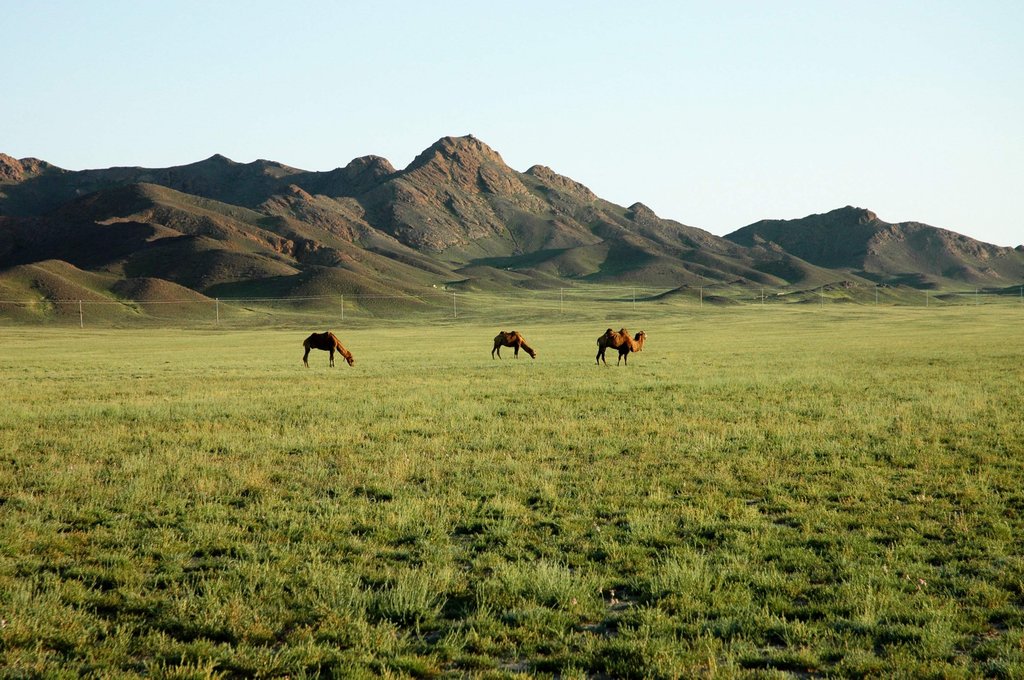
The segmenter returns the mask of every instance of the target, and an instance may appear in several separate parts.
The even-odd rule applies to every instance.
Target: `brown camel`
[[[502,346],[514,348],[514,355],[517,359],[520,347],[532,358],[536,358],[537,352],[528,345],[522,335],[517,331],[500,331],[494,339],[494,345],[492,349],[492,360],[497,353],[497,358],[501,359],[500,350]]]
[[[303,345],[305,352],[303,356],[303,363],[308,368],[308,357],[311,349],[327,350],[330,354],[330,366],[334,368],[334,355],[335,351],[339,352],[345,359],[350,367],[355,364],[354,359],[352,354],[341,344],[339,340],[332,332],[314,333],[304,340]]]
[[[598,365],[605,361],[605,352],[608,347],[619,351],[619,360],[616,365],[622,362],[628,365],[628,353],[633,352],[640,352],[643,348],[646,336],[645,332],[641,331],[631,338],[629,332],[624,328],[617,332],[609,328],[604,334],[597,339],[598,349],[596,359]]]

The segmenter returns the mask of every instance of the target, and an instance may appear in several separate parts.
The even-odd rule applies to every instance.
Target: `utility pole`
[[[453,312],[454,318],[458,319],[457,318],[457,307],[456,294],[457,293],[453,292]]]
[[[216,323],[218,326],[220,321],[219,310],[219,298],[215,298],[216,321]]]
[[[82,304],[82,300],[79,300],[78,302],[80,317],[80,328],[84,328],[84,318]]]

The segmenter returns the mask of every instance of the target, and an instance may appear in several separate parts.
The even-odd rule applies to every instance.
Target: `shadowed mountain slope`
[[[726,238],[740,245],[751,247],[774,245],[808,262],[824,267],[854,273],[879,282],[908,284],[920,287],[939,287],[966,284],[992,286],[1003,286],[1024,280],[1024,247],[1010,248],[987,244],[957,233],[916,222],[888,223],[869,210],[847,207],[794,220],[763,220],[731,233]]]

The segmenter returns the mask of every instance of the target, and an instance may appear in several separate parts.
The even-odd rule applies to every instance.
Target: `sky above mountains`
[[[382,155],[400,168],[441,136],[474,134],[520,171],[540,162],[585,184],[600,196],[627,206],[640,200],[665,217],[723,234],[763,218],[795,218],[849,204],[873,209],[886,222],[917,220],[1004,246],[1024,243],[1024,220],[1014,206],[1024,182],[1024,63],[1024,3],[991,1],[933,2],[641,2],[490,3],[206,2],[143,3],[3,2],[7,52],[20,56],[0,77],[6,105],[0,108],[0,150],[16,157],[35,156],[71,170],[129,165],[160,167],[190,163],[218,152],[243,163],[262,157],[309,170],[330,170],[364,154]]]

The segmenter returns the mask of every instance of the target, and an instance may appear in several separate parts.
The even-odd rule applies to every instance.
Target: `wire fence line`
[[[348,293],[287,296],[215,297],[145,300],[103,298],[98,292],[92,299],[40,298],[29,300],[0,300],[0,320],[34,323],[75,323],[84,328],[86,321],[122,325],[126,322],[194,324],[307,320],[312,317],[354,321],[361,319],[394,319],[428,316],[455,319],[534,315],[575,315],[605,312],[644,315],[658,308],[695,309],[736,306],[816,305],[822,308],[840,304],[931,307],[1017,303],[1024,306],[1024,285],[993,290],[979,288],[955,291],[930,291],[901,286],[828,284],[806,289],[757,287],[715,283],[706,285],[667,288],[633,285],[577,288],[566,287],[537,290],[464,291],[451,288],[404,294]]]
[[[454,291],[439,293],[375,294],[330,294],[324,295],[192,298],[150,300],[136,299],[39,298],[35,299],[0,299],[0,305],[23,306],[57,305],[66,304],[125,306],[204,304],[235,304],[322,301],[357,302],[369,300],[406,300],[449,299],[544,300],[551,302],[572,299],[581,299],[647,302],[656,301],[662,296],[672,294],[714,304],[724,293],[731,302],[742,304],[787,303],[800,302],[799,297],[814,294],[824,303],[837,302],[869,302],[852,295],[838,297],[831,294],[829,286],[803,290],[759,288],[740,288],[723,285],[710,285],[686,290],[636,286],[580,289],[566,288],[535,290],[505,290],[498,292],[476,291]],[[982,289],[959,291],[933,291],[883,286],[872,287],[875,302],[879,300],[879,291],[893,291],[885,302],[912,305],[914,296],[919,297],[918,304],[926,305],[931,301],[1002,299],[1012,296],[1008,293]],[[1019,293],[1012,295],[1024,303],[1024,286],[1018,286]]]

